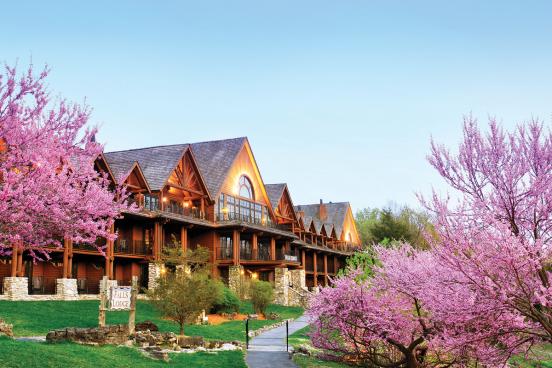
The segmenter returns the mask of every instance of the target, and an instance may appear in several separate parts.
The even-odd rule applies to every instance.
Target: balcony
[[[73,249],[76,250],[91,251],[98,252],[98,247],[101,247],[106,245],[96,245],[84,243],[74,243],[73,245]]]
[[[299,262],[299,252],[297,251],[285,252],[281,249],[277,251],[276,258],[277,260],[281,260],[289,262]]]
[[[151,255],[153,250],[151,243],[147,243],[143,240],[139,240],[117,239],[114,245],[114,253],[134,255]]]
[[[245,215],[236,213],[229,213],[225,214],[219,213],[216,216],[216,220],[218,223],[237,222],[241,222],[250,224],[283,231],[290,232],[289,226],[283,225],[275,224],[270,221],[264,220],[260,218]]]
[[[231,246],[228,246],[224,247],[217,247],[216,252],[217,260],[232,260],[233,258],[233,247]]]

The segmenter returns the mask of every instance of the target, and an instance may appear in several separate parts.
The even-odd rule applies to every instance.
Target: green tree
[[[184,335],[184,324],[195,322],[203,310],[210,310],[214,303],[222,297],[222,290],[210,275],[209,253],[207,249],[198,246],[197,250],[189,250],[185,253],[175,249],[164,254],[164,260],[169,266],[165,268],[165,273],[157,281],[157,286],[152,290],[147,291],[150,301],[157,310],[166,318],[180,325],[180,335]]]
[[[360,269],[364,272],[356,278],[357,280],[362,281],[372,276],[374,272],[374,268],[377,264],[377,260],[374,252],[372,247],[366,247],[361,251],[354,253],[346,259],[346,267],[339,270],[338,276],[345,276],[351,271]]]
[[[251,282],[250,295],[252,304],[254,309],[256,313],[265,315],[266,309],[273,300],[273,288],[271,283],[264,281],[260,281],[259,280]]]
[[[396,242],[407,242],[416,247],[425,249],[429,246],[424,236],[424,232],[434,233],[434,229],[428,214],[424,212],[416,211],[406,206],[395,210],[392,206],[388,206],[381,209],[376,208],[372,209],[368,208],[358,211],[355,217],[357,228],[360,234],[363,244],[369,246],[374,244],[391,245]]]

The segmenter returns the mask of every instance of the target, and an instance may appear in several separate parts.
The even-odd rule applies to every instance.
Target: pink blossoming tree
[[[331,289],[325,289],[313,300],[310,310],[314,325],[313,342],[320,347],[346,355],[361,351],[359,347],[372,354],[362,360],[373,363],[373,354],[390,366],[413,366],[404,353],[398,356],[394,346],[389,345],[389,337],[405,346],[420,338],[424,340],[417,352],[425,351],[425,359],[414,361],[419,365],[444,362],[454,365],[468,365],[476,361],[488,366],[503,366],[513,354],[528,353],[533,345],[552,341],[552,291],[550,287],[552,218],[552,135],[537,122],[518,127],[514,132],[505,133],[494,121],[490,122],[488,135],[482,134],[474,120],[468,117],[464,125],[464,137],[457,154],[452,154],[444,147],[433,144],[429,161],[460,195],[458,205],[452,206],[435,195],[430,203],[425,202],[435,213],[436,237],[427,237],[432,247],[427,251],[418,251],[405,246],[395,249],[378,251],[378,258],[382,265],[372,279],[362,282],[348,278],[337,279]],[[421,314],[427,330],[413,323]]]
[[[109,180],[95,170],[94,163],[104,148],[94,140],[96,130],[86,128],[90,113],[88,108],[61,100],[54,104],[44,86],[48,69],[36,76],[31,68],[19,78],[16,69],[6,66],[5,71],[0,77],[0,254],[10,254],[14,245],[25,248],[34,257],[48,257],[47,246],[62,246],[64,238],[94,244],[98,237],[113,239],[116,235],[110,232],[115,219],[123,209],[127,209],[125,192],[120,188],[113,188]]]

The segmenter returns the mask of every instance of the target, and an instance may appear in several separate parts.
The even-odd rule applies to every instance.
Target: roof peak
[[[170,147],[183,146],[189,146],[195,144],[211,143],[227,141],[238,140],[247,140],[247,136],[240,136],[240,137],[212,140],[196,142],[181,143],[151,146],[136,148],[129,149],[119,150],[104,152],[104,154],[135,151],[147,149],[160,148]]]

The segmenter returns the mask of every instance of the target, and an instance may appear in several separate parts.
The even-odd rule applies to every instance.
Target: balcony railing
[[[218,260],[229,260],[233,259],[233,247],[229,246],[225,247],[219,247],[218,246],[216,255]]]
[[[282,260],[290,262],[299,262],[299,251],[297,250],[293,250],[289,252],[284,252],[284,250],[283,249],[279,249],[277,250],[276,259],[278,260]]]
[[[216,221],[220,223],[228,222],[233,221],[237,221],[251,224],[265,227],[285,231],[290,231],[289,227],[285,225],[274,224],[270,221],[264,220],[263,219],[245,215],[237,213],[232,213],[224,214],[220,213],[216,215]]]
[[[29,287],[29,294],[56,294],[56,289],[57,277],[31,276],[30,278]]]
[[[262,260],[267,261],[271,260],[271,257],[270,250],[269,246],[261,245],[259,245],[257,257],[257,260]]]
[[[185,217],[189,217],[199,219],[205,219],[205,213],[194,207],[190,208],[188,207],[176,206],[172,205],[169,205],[165,206],[162,212],[178,215]],[[158,210],[160,209],[155,209]]]
[[[130,254],[141,255],[152,255],[152,243],[147,243],[142,240],[133,240],[133,241],[126,239],[117,239],[114,245],[114,253]]]
[[[85,243],[74,243],[73,245],[73,249],[89,251],[98,251],[98,247],[101,247],[101,245],[96,246],[96,245]]]
[[[251,248],[240,247],[240,259],[247,260],[253,260],[253,253]]]

